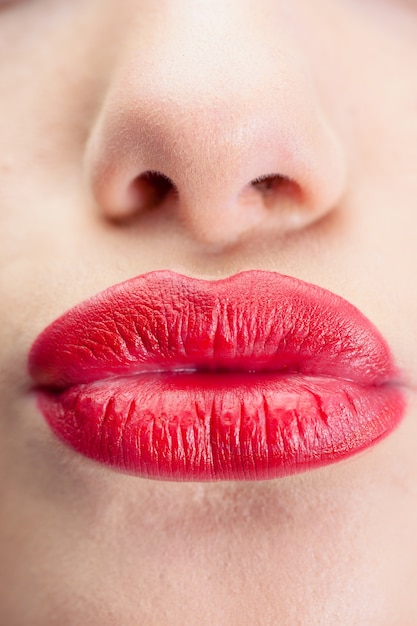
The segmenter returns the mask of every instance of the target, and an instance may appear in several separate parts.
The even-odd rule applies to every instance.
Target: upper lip
[[[285,371],[347,379],[364,386],[381,385],[393,380],[396,374],[389,348],[378,330],[358,309],[342,298],[320,287],[273,272],[254,270],[244,272],[228,278],[214,281],[191,278],[167,270],[148,273],[112,287],[71,309],[50,325],[35,341],[29,356],[29,369],[36,386],[60,389],[87,382],[157,370],[170,371],[182,370]]]

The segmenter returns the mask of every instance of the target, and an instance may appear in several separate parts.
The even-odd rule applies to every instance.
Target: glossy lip
[[[371,446],[391,432],[403,417],[405,403],[389,348],[377,329],[352,304],[324,289],[278,273],[254,270],[213,281],[191,278],[169,271],[152,272],[116,285],[78,305],[47,327],[36,340],[29,355],[29,370],[35,385],[39,407],[55,434],[75,450],[110,467],[147,478],[171,480],[247,480],[276,478],[336,462]]]

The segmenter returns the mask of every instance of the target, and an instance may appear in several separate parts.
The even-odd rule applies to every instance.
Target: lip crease
[[[340,461],[373,445],[392,432],[404,416],[405,402],[389,346],[374,325],[352,304],[325,289],[279,273],[256,270],[246,271],[221,280],[194,279],[168,270],[147,273],[114,286],[71,309],[46,328],[34,342],[29,355],[29,368],[40,410],[57,437],[78,452],[109,467],[146,478],[170,480],[260,480],[277,478]]]

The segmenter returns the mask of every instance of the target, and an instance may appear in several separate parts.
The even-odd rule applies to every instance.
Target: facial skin
[[[400,0],[236,0],[159,0],[23,0],[0,4],[0,251],[1,258],[0,355],[0,622],[8,626],[97,625],[139,626],[197,624],[414,626],[417,622],[417,404],[416,393],[417,245],[417,3]],[[36,336],[69,307],[111,285],[147,271],[165,268],[196,277],[221,278],[252,267],[276,271],[324,286],[349,300],[374,322],[389,343],[400,370],[408,406],[402,425],[378,446],[345,462],[289,478],[266,482],[189,484],[150,481],[113,472],[77,455],[55,439],[36,407],[27,370],[27,355]],[[137,180],[150,169],[160,172],[175,184],[162,200],[161,180]],[[252,182],[268,174],[280,177],[273,187]]]

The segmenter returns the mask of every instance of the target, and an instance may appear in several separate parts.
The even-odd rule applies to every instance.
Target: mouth
[[[147,478],[170,480],[258,480],[273,479],[337,462],[376,444],[400,423],[406,405],[389,347],[375,326],[350,303],[323,288],[278,273],[253,270],[215,281],[190,278],[170,271],[151,272],[114,286],[70,310],[46,328],[36,340],[29,354],[29,368],[41,412],[57,437],[79,453],[114,469]]]

